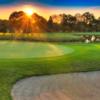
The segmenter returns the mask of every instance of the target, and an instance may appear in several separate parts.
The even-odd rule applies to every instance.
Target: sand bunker
[[[16,83],[13,88],[11,93],[13,100],[100,100],[100,72],[98,72],[100,71],[96,72],[78,73],[71,74],[55,75],[49,76],[33,77],[25,79],[22,80]]]

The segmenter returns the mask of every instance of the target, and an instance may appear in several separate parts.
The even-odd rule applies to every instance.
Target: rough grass
[[[17,40],[32,41],[44,41],[59,42],[66,42],[64,41],[69,42],[85,41],[84,40],[82,36],[83,35],[95,35],[99,37],[100,37],[100,32],[74,32],[70,33],[66,32],[67,33],[27,33],[29,34],[25,33],[24,34],[22,33],[18,34],[20,33],[0,33],[0,40]]]
[[[31,41],[44,41],[59,42],[63,42],[68,41],[69,42],[78,41],[82,41],[83,40],[81,36],[82,35],[76,35],[76,33],[31,33],[27,34],[27,33],[22,34],[24,33],[20,34],[16,33],[17,34],[13,33],[0,33],[0,40],[16,40]]]
[[[46,75],[62,73],[76,72],[85,71],[89,71],[100,70],[100,55],[99,57],[100,51],[100,44],[85,44],[79,43],[81,44],[61,44],[69,47],[70,47],[74,49],[74,51],[73,53],[62,56],[57,57],[39,58],[17,59],[1,59],[0,62],[0,100],[11,100],[11,96],[10,95],[11,89],[14,83],[18,80],[22,78],[29,77],[29,76],[42,75]]]

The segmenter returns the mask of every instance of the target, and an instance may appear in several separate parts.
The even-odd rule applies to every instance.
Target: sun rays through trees
[[[73,16],[69,14],[65,14],[51,15],[49,19],[47,20],[43,17],[38,14],[33,12],[33,9],[27,9],[23,11],[16,11],[10,14],[12,15],[9,16],[9,20],[0,20],[0,32],[7,33],[5,32],[16,33],[35,33],[52,32],[100,32],[100,16],[99,18],[95,18],[95,17],[92,13],[88,12],[86,12],[82,14],[78,13]]]

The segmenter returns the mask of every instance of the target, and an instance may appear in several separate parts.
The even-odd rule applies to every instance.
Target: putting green
[[[25,42],[9,41],[1,41],[0,44],[0,58],[6,59],[7,57],[7,59],[10,58],[32,58],[47,57],[60,56],[74,52],[73,51],[73,49],[68,47],[64,45],[53,44],[49,43],[43,43],[29,42]]]

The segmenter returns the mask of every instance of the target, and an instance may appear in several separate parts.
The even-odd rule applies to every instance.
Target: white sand
[[[47,76],[33,77],[25,79],[22,80],[16,83],[13,88],[11,93],[13,100],[100,100],[100,73],[99,71],[97,72],[93,72],[81,73],[65,74],[57,75]]]

